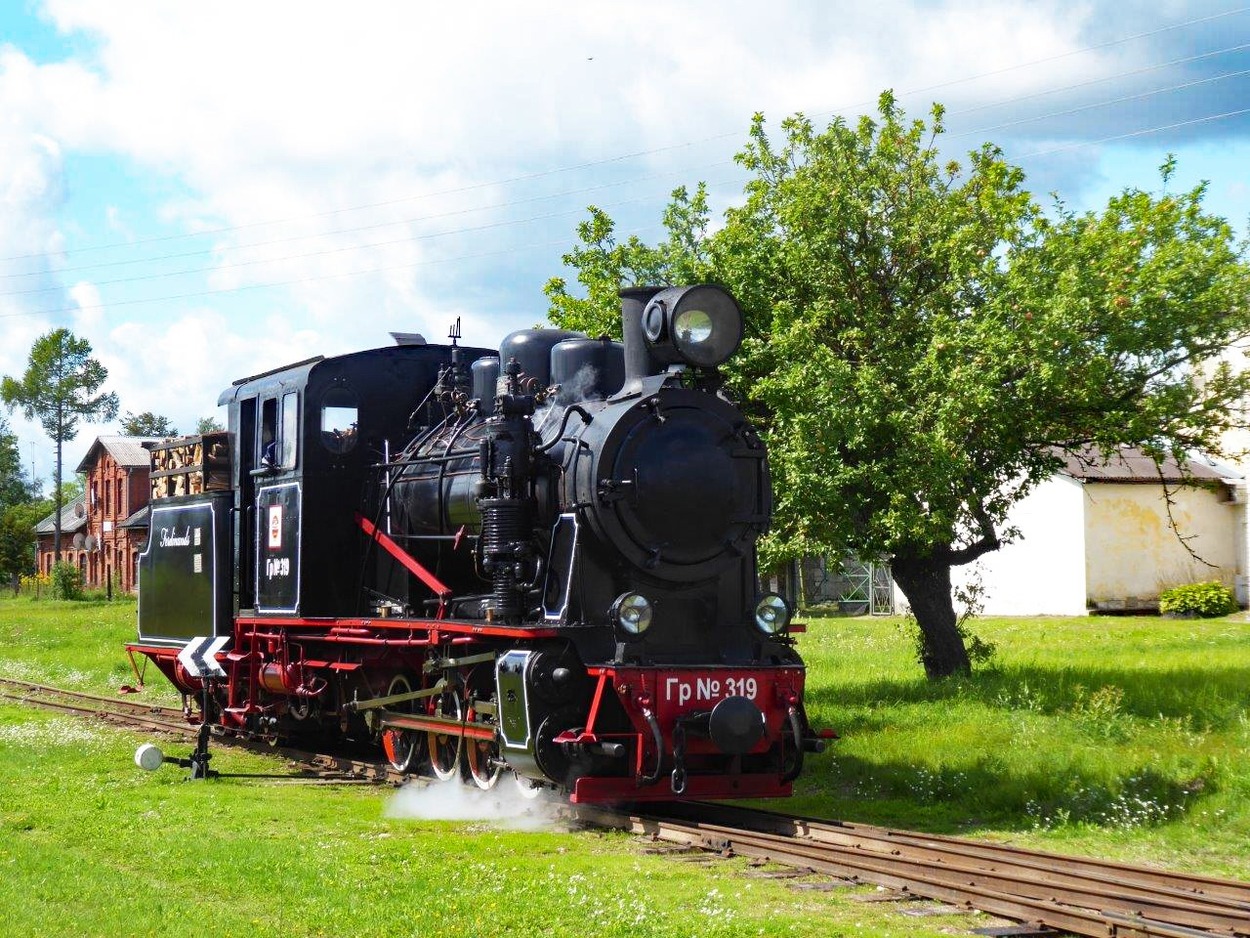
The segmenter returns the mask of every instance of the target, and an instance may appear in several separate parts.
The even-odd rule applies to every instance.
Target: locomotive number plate
[[[666,677],[664,692],[666,701],[675,703],[680,706],[692,701],[697,703],[718,701],[727,696],[740,696],[755,701],[759,692],[759,685],[756,677],[721,677],[707,676],[689,680],[677,677]]]

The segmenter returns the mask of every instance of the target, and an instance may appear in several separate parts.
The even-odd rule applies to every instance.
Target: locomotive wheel
[[[516,786],[522,797],[528,800],[533,800],[538,798],[542,791],[544,786],[538,782],[514,772],[513,777]]]
[[[386,728],[382,734],[383,746],[392,767],[399,772],[409,772],[422,761],[424,755],[425,735],[418,732],[390,728]],[[403,675],[397,675],[391,680],[386,696],[412,692],[411,682]],[[397,706],[396,710],[402,712],[412,712],[414,703],[410,701]]]
[[[491,741],[471,739],[466,741],[465,749],[468,772],[475,785],[482,790],[492,790],[498,782],[502,772],[502,766],[500,760],[500,752],[497,739]]]
[[[429,732],[427,736],[431,767],[435,776],[442,781],[449,781],[459,776],[464,737],[451,733]],[[453,719],[459,722],[463,719],[463,708],[457,689],[453,687],[433,699],[433,715]]]

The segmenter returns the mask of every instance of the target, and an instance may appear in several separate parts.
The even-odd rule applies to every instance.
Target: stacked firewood
[[[206,491],[229,490],[230,461],[227,434],[223,431],[162,442],[152,446],[151,496],[154,500],[200,494]]]

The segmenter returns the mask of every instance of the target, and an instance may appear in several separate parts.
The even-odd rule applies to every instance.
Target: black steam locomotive
[[[219,398],[229,413],[229,432],[169,440],[153,447],[150,543],[140,559],[139,639],[127,648],[149,658],[186,695],[188,718],[271,739],[340,737],[375,741],[397,768],[492,785],[507,771],[526,787],[555,786],[579,801],[786,796],[807,752],[822,748],[803,711],[804,667],[793,646],[788,603],[759,587],[755,543],[770,521],[771,493],[765,449],[741,412],[722,394],[716,370],[741,342],[742,313],[724,289],[703,285],[623,292],[623,344],[553,329],[524,330],[507,336],[497,353],[399,336],[393,347],[309,360],[238,381]],[[215,657],[199,666],[193,653],[211,637]]]

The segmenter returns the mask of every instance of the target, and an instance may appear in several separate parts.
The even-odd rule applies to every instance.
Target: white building
[[[1239,602],[1247,602],[1245,560],[1246,522],[1244,477],[1230,470],[1196,461],[1189,463],[1187,476],[1174,461],[1159,467],[1139,450],[1123,449],[1107,462],[1070,459],[1065,470],[1038,486],[1014,508],[1007,524],[1020,530],[1018,539],[981,559],[978,564],[953,570],[954,579],[981,576],[985,615],[1082,615],[1092,611],[1155,610],[1161,590],[1187,583],[1216,580],[1236,590]]]

